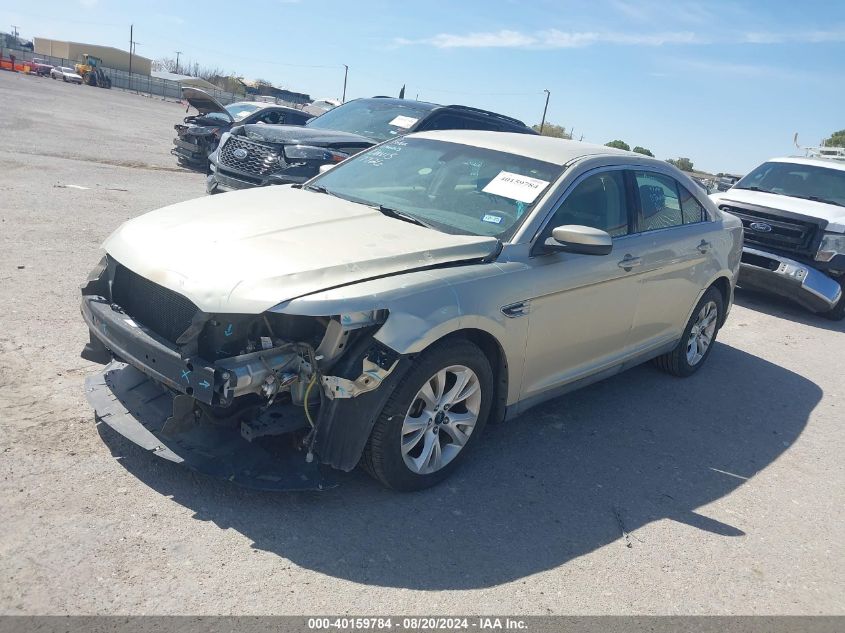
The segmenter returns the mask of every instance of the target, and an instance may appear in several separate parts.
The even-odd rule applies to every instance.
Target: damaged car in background
[[[314,116],[291,107],[261,102],[237,102],[224,106],[207,92],[196,88],[182,87],[182,99],[199,112],[195,115],[190,115],[184,118],[183,123],[174,125],[177,136],[173,139],[174,146],[171,150],[180,165],[206,171],[209,154],[215,150],[223,134],[237,124],[282,124],[294,126],[302,125]]]
[[[125,222],[104,243],[106,254],[82,288],[82,313],[91,335],[82,356],[109,364],[86,381],[86,394],[100,421],[155,455],[241,485],[266,489],[316,489],[332,485],[331,468],[348,471],[360,464],[381,483],[398,490],[418,490],[440,482],[462,462],[489,422],[512,418],[539,403],[648,360],[675,376],[691,376],[706,362],[730,308],[741,253],[742,227],[736,218],[717,209],[686,175],[665,162],[605,147],[539,136],[451,130],[399,137],[361,153],[303,185],[262,188],[179,203]]]
[[[366,148],[395,137],[414,132],[453,129],[492,130],[536,135],[535,131],[516,119],[484,110],[456,105],[446,106],[399,98],[376,97],[368,99],[356,99],[330,110],[299,128],[246,125],[236,127],[223,136],[217,151],[210,156],[206,190],[209,194],[259,186],[302,183],[316,175],[322,167],[334,165]]]
[[[845,148],[807,148],[807,157],[774,158],[757,167],[728,190],[710,196],[719,208],[740,218],[745,226],[744,244],[739,282],[740,287],[760,290],[781,296],[831,320],[839,321],[845,319]]]

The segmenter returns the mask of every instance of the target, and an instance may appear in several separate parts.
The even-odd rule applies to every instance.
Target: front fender
[[[514,402],[518,397],[528,325],[528,318],[508,318],[501,311],[502,306],[525,299],[523,287],[505,278],[522,269],[525,265],[514,263],[488,263],[441,268],[398,275],[350,285],[306,296],[278,305],[273,311],[289,314],[324,316],[376,310],[388,310],[388,318],[375,334],[375,339],[401,355],[418,354],[445,336],[463,330],[476,330],[486,333],[498,343],[513,379],[508,381],[508,403]]]

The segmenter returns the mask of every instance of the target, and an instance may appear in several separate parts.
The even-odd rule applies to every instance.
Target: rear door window
[[[680,184],[678,184],[683,221],[684,224],[689,224],[707,221],[708,217],[704,208],[693,195],[693,194]]]
[[[677,182],[672,178],[655,172],[634,171],[635,186],[641,209],[640,226],[640,231],[649,231],[684,225]]]

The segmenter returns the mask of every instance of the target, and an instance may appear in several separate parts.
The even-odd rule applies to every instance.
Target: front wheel
[[[721,293],[715,287],[711,287],[705,293],[694,309],[681,338],[675,349],[668,353],[656,358],[654,362],[657,367],[675,376],[686,377],[691,375],[700,369],[711,353],[724,313],[724,301]]]
[[[374,477],[390,488],[402,491],[422,490],[438,483],[450,475],[480,435],[490,411],[493,397],[493,380],[491,366],[485,354],[474,344],[465,340],[451,340],[435,346],[421,355],[390,397],[376,422],[362,460],[365,469]]]

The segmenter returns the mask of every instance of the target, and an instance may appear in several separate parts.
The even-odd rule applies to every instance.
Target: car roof
[[[242,101],[238,102],[234,102],[227,104],[223,107],[234,106],[239,106],[246,105],[255,106],[259,109],[270,107],[276,107],[276,104],[271,102],[255,101]]]
[[[845,171],[845,162],[829,158],[801,157],[782,157],[770,159],[768,162],[776,162],[816,166]]]
[[[642,155],[605,146],[552,137],[505,132],[467,130],[444,130],[415,133],[407,137],[424,138],[450,142],[516,154],[554,164],[563,165],[585,156],[616,156],[635,157],[645,162],[662,162]]]
[[[394,98],[390,97],[377,96],[367,99],[360,99],[364,101],[371,101],[386,102],[395,105],[406,105],[411,103],[433,112],[436,110],[451,110],[464,115],[477,115],[493,117],[515,126],[524,127],[528,127],[524,122],[515,118],[494,111],[457,104],[444,105],[435,103],[415,100]]]
[[[431,111],[444,106],[434,103],[409,99],[402,99],[391,97],[385,97],[377,96],[375,97],[355,99],[357,101],[380,103],[386,103],[399,106],[404,105],[406,106],[411,105],[418,108]]]

